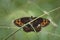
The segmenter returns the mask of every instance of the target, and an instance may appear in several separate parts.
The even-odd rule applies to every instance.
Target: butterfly
[[[23,31],[28,32],[34,31],[35,28],[35,30],[37,32],[41,31],[41,27],[46,27],[50,22],[48,19],[42,18],[41,17],[37,19],[29,24],[27,24],[27,25],[23,27]],[[35,19],[36,18],[38,17],[34,17],[32,16],[30,17],[25,17],[19,18],[14,20],[14,24],[19,27],[21,27],[25,24]],[[34,27],[34,30],[31,26],[31,25]]]

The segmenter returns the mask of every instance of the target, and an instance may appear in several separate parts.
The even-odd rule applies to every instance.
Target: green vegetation
[[[48,18],[48,19],[51,19],[52,20],[51,23],[47,27],[44,28],[42,28],[42,30],[39,32],[37,33],[36,32],[29,32],[29,33],[24,32],[22,29],[17,32],[15,34],[8,38],[8,40],[60,40],[60,0],[0,0],[0,40],[5,40],[6,37],[8,37],[10,34],[14,32],[20,28],[14,25],[13,21],[18,18],[20,18],[20,17],[26,17],[26,16],[29,16],[30,17],[30,16],[35,16],[38,17],[46,13],[44,11],[49,12],[48,15],[47,14],[43,16],[42,16],[42,18]],[[53,9],[54,11],[52,11]],[[52,12],[50,12],[51,10]],[[57,8],[57,9],[56,8]],[[56,10],[55,10],[56,9]]]

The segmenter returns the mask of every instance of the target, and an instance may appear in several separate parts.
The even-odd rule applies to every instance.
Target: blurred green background
[[[47,11],[48,12],[59,7],[60,7],[60,0],[0,0],[0,40],[5,40],[6,37],[12,33],[19,29],[19,27],[15,26],[13,22],[14,20],[21,17],[25,17],[28,16],[28,17],[32,16],[36,16],[37,17],[43,14],[44,14],[43,11]],[[7,39],[10,40],[60,40],[60,9],[58,9],[50,13],[49,12],[49,16],[47,15],[46,15],[41,18],[45,18],[52,17],[49,19],[52,19],[52,23],[53,22],[57,24],[57,27],[54,27],[56,26],[51,23],[47,26],[48,27],[42,28],[41,32],[35,33],[36,32],[31,32],[27,33],[22,30],[22,29],[13,35],[9,38]]]

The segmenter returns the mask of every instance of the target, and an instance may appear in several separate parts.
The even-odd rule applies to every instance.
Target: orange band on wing
[[[41,26],[46,26],[48,24],[48,20],[43,20],[43,23],[42,21]]]
[[[23,24],[20,20],[16,20],[16,24],[20,26],[24,25]]]

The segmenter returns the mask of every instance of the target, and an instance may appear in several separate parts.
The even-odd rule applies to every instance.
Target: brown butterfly
[[[36,32],[38,32],[41,31],[41,27],[44,27],[47,26],[50,22],[48,19],[45,19],[45,18],[38,18],[38,19],[36,19],[36,20],[25,26],[25,27],[23,27],[23,29],[25,32],[31,32],[31,31],[34,31],[35,28]],[[18,18],[18,19],[14,20],[14,24],[19,27],[23,26],[25,24],[35,19],[35,18],[37,18],[37,17],[22,17],[22,18]],[[34,29],[31,27],[31,25],[34,27]],[[32,24],[30,25],[30,24]]]

